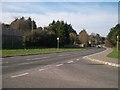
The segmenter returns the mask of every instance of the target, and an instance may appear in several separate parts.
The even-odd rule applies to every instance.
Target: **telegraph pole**
[[[31,22],[31,26],[32,32],[31,30],[32,34],[32,38],[31,39],[33,40],[31,41],[33,45],[31,46],[34,46],[34,42],[33,38],[34,40],[33,35],[33,19]]]
[[[119,51],[119,36],[117,34],[117,51]]]

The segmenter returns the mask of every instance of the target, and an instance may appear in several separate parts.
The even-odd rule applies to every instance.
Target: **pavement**
[[[93,48],[88,50],[69,52],[56,53],[48,54],[33,55],[25,56],[20,56],[4,58],[2,60],[2,87],[5,88],[118,88],[118,68],[98,63],[99,62],[94,62],[90,60],[84,58],[82,57],[90,55],[106,50],[103,48]]]
[[[113,49],[109,48],[106,48],[106,50],[101,52],[90,55],[85,56],[82,58],[86,59],[96,62],[103,64],[109,65],[115,67],[120,67],[120,64],[118,63],[118,59],[112,58],[107,57],[108,54],[112,52]]]

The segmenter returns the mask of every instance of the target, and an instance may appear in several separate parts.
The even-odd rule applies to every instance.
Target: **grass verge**
[[[3,57],[6,56],[13,56],[22,55],[26,55],[39,54],[53,53],[57,52],[55,53],[60,52],[73,51],[83,50],[85,49],[77,48],[63,48],[59,49],[55,48],[46,48],[42,49],[16,49],[6,50],[1,50],[0,53],[2,51],[2,55]]]
[[[118,52],[116,49],[112,49],[114,50],[106,56],[112,58],[116,58],[120,59],[120,54],[119,56],[120,52],[120,49]]]

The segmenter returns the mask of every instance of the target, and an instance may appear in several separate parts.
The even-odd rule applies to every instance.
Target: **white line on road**
[[[25,59],[28,60],[32,60],[30,59]]]
[[[37,60],[46,58],[50,58],[48,57],[43,57],[39,58],[34,58],[30,60]]]
[[[32,58],[34,59],[30,59],[33,60],[37,60],[42,58]]]
[[[32,64],[38,62],[39,63],[41,61],[35,61],[33,62],[24,63],[16,64],[17,65],[21,65]]]
[[[61,54],[57,56],[66,56],[71,54],[63,54],[65,55]]]
[[[62,64],[57,64],[59,65],[55,65],[58,67],[64,65]]]
[[[4,64],[8,63],[10,62],[1,62]]]
[[[60,56],[65,56],[63,55],[57,55]]]
[[[26,57],[30,57],[32,56],[28,56]]]
[[[39,69],[39,71],[42,71],[46,69],[44,69]]]
[[[14,78],[27,75],[28,74],[30,73],[24,73],[22,74],[11,76],[11,78]]]
[[[78,61],[79,61],[79,59],[75,59]]]
[[[14,57],[9,57],[12,58],[16,58]]]
[[[29,63],[23,63],[19,64],[16,65],[22,65],[31,64]]]
[[[66,63],[72,63],[74,61],[69,61]]]
[[[111,66],[120,67],[120,65],[115,63],[108,62],[95,59],[91,58],[88,56],[84,56],[83,59],[87,59],[93,61],[107,65]]]

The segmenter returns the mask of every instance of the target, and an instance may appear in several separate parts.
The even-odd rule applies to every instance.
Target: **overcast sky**
[[[0,11],[0,14],[2,14],[2,18],[0,18],[0,22],[10,24],[15,18],[19,18],[23,16],[27,18],[30,17],[36,21],[37,26],[42,26],[42,27],[46,26],[54,20],[63,20],[69,24],[71,24],[78,34],[82,29],[86,29],[88,33],[89,34],[93,33],[91,32],[98,33],[102,36],[106,36],[108,33],[111,27],[115,26],[118,22],[118,3],[116,2],[78,2],[3,2],[2,5],[2,11]]]

